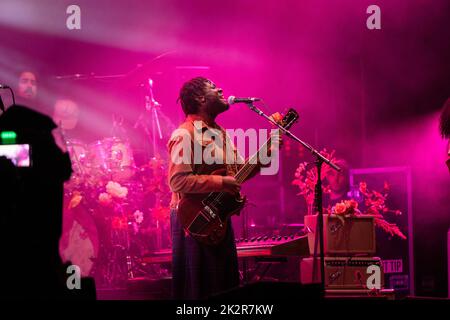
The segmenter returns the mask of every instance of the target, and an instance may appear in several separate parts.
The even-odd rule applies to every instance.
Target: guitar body
[[[219,244],[225,237],[230,217],[234,214],[239,214],[247,199],[241,195],[237,196],[227,193],[222,193],[214,192],[207,194],[187,194],[183,196],[179,203],[177,215],[185,231],[198,241],[204,244],[211,246]],[[212,172],[212,174],[223,175],[224,170]],[[219,197],[219,200],[215,200]]]

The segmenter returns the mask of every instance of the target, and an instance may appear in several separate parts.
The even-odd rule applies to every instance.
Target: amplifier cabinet
[[[380,285],[382,289],[384,286],[384,276],[382,264],[380,258],[376,257],[325,257],[325,286],[329,289],[367,289],[367,279],[375,272],[372,270],[368,270],[368,266],[375,265],[379,267]],[[300,267],[301,284],[316,283],[320,282],[320,257],[314,258],[306,258],[301,260]],[[313,264],[314,260],[316,264],[316,271],[313,279]]]
[[[376,255],[375,227],[373,217],[367,216],[360,216],[344,218],[344,222],[336,216],[323,215],[324,221],[324,247],[325,255],[329,256],[338,255],[342,256],[361,255]],[[316,230],[317,215],[306,215],[304,218],[305,226],[308,231],[308,242],[311,254],[314,254],[317,229]],[[316,253],[320,254],[319,242],[317,238],[317,244]]]

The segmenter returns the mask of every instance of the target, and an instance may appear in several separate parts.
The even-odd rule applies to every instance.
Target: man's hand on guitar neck
[[[270,133],[271,139],[271,141],[269,149],[267,151],[267,157],[271,157],[273,152],[279,151],[281,147],[283,142],[282,137],[282,135],[279,130]],[[259,161],[259,166],[263,168],[266,167],[270,167],[271,163],[269,162],[264,164]],[[277,156],[277,153],[274,155]]]
[[[269,150],[269,157],[275,149],[279,150],[281,147],[283,143],[282,134],[280,131],[281,130],[277,130],[273,132],[271,132],[271,144]]]
[[[270,147],[268,151],[267,152],[267,156],[271,156],[272,152],[276,151],[280,150],[279,149],[282,145],[282,136],[281,132],[278,128],[277,130],[271,132],[270,137]],[[276,122],[280,124],[281,124],[283,117],[284,116],[280,113],[278,112],[271,114],[270,118]],[[263,165],[260,166],[262,167],[266,167],[270,166],[270,163]],[[273,124],[271,126],[275,127]]]
[[[223,176],[223,187],[224,191],[234,195],[239,195],[240,189],[241,189],[241,185],[237,182],[235,178],[231,176]]]

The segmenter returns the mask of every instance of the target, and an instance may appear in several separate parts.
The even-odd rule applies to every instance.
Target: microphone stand
[[[149,95],[146,96],[146,109],[150,111],[151,112],[152,128],[153,150],[154,156],[158,155],[157,149],[156,136],[156,131],[157,129],[158,137],[161,141],[163,138],[161,130],[158,112],[159,107],[161,106],[154,98],[152,87],[153,87],[153,80],[149,78],[148,80],[149,86]]]
[[[247,212],[243,212],[242,217],[242,227],[243,229],[241,233],[243,239],[247,239],[249,238],[248,227],[248,214]],[[242,258],[242,281],[243,285],[249,284],[248,283],[248,266],[246,258]]]
[[[142,123],[145,116],[145,112],[140,114],[140,115],[134,126],[135,129],[140,125],[142,126],[148,136],[152,136],[153,157],[157,157],[155,156],[160,153],[156,151],[158,150],[157,144],[157,135],[160,140],[164,139],[163,138],[159,118],[158,110],[161,105],[154,98],[152,87],[153,87],[153,80],[149,78],[148,80],[149,88],[148,94],[145,95],[145,106],[146,112],[150,112],[151,128],[151,135],[146,124]]]
[[[159,109],[161,104],[157,102],[154,98],[153,91],[153,81],[150,77],[148,80],[148,94],[145,95],[145,104],[146,112],[150,112],[151,128],[151,134],[150,133],[147,124],[142,122],[146,113],[141,114],[134,127],[136,128],[139,124],[143,127],[147,136],[151,136],[151,141],[153,153],[153,159],[157,160],[159,153],[157,139],[162,140],[163,138],[159,117]],[[156,245],[157,249],[161,249],[162,245],[162,232],[159,220],[156,220],[156,227],[157,231],[156,240]],[[155,205],[154,209],[159,208],[161,203],[160,195],[161,191],[157,191],[155,194]]]
[[[284,134],[300,144],[311,152],[311,153],[316,159],[315,164],[317,168],[317,179],[315,189],[315,203],[318,214],[319,239],[320,255],[321,284],[321,288],[325,294],[325,272],[324,249],[323,217],[322,196],[323,196],[321,180],[321,169],[324,162],[337,171],[341,171],[341,169],[324,156],[309,144],[303,141],[288,130],[284,128],[279,124],[254,105],[252,101],[245,104],[253,111],[266,119],[281,130]],[[313,263],[313,274],[315,274],[316,263]]]

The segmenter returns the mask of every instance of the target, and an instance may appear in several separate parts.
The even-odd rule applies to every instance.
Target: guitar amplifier
[[[373,217],[363,216],[349,217],[344,219],[344,222],[338,218],[334,216],[323,215],[324,223],[324,251],[327,256],[339,255],[343,256],[360,255],[375,255],[376,251],[375,230]],[[304,223],[308,233],[308,242],[311,254],[314,255],[316,236],[316,231],[317,215],[306,215],[304,218]],[[316,253],[320,253],[319,239],[317,239],[317,244]]]
[[[380,271],[380,285],[382,289],[384,286],[384,276],[382,264],[380,258],[374,257],[325,257],[325,285],[327,289],[367,289],[367,279],[374,273],[367,268],[372,265],[378,266]],[[313,276],[313,258],[306,258],[301,261],[300,266],[300,278],[302,284],[316,283],[320,282],[320,259],[318,256],[315,260],[316,264],[316,271]]]

